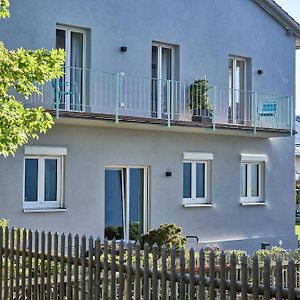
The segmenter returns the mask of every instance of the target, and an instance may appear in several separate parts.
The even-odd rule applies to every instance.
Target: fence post
[[[55,81],[55,101],[56,115],[56,119],[59,119],[59,103],[60,105],[59,101],[60,103],[59,98],[59,78],[56,78]]]
[[[288,299],[295,299],[295,267],[295,263],[293,259],[290,259],[288,265]]]
[[[171,121],[171,80],[168,80],[166,81],[167,85],[167,111],[168,125],[166,126],[170,127]]]
[[[119,114],[120,98],[120,73],[116,73],[115,76],[116,74],[116,89],[115,110],[116,108],[115,115],[115,123],[118,124],[119,122]]]

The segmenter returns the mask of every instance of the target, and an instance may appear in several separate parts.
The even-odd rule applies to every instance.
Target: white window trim
[[[149,213],[150,209],[149,208],[149,177],[150,167],[141,165],[118,165],[120,166],[112,165],[107,165],[104,170],[120,170],[122,173],[124,169],[128,170],[133,169],[144,169],[144,175],[143,182],[144,186],[143,216],[143,233],[147,232],[149,228],[149,222],[150,218]],[[129,202],[129,176],[130,176],[129,172],[126,172],[126,185],[125,189],[127,193],[125,198],[123,194],[122,198],[126,200],[125,206],[123,203],[123,225],[125,229],[124,232],[125,233],[124,237],[124,241],[129,242]],[[105,234],[105,227],[104,229],[104,236]]]
[[[266,204],[265,199],[265,165],[268,160],[268,159],[267,155],[247,154],[241,154],[241,164],[247,164],[249,165],[254,164],[258,164],[259,168],[259,193],[258,197],[248,196],[244,197],[240,196],[241,205],[247,206],[256,205],[264,205]],[[249,172],[247,175],[248,180],[247,185],[247,195],[251,195],[251,181],[252,179],[250,168],[247,168],[247,172]]]
[[[24,163],[23,174],[23,207],[24,211],[42,209],[54,209],[63,208],[63,202],[64,180],[64,157],[67,153],[67,149],[63,147],[54,147],[32,146],[26,146],[25,149]],[[25,165],[26,159],[38,159],[38,193],[36,202],[25,202]],[[44,201],[44,194],[45,164],[46,159],[57,159],[57,190],[56,201]]]
[[[212,204],[209,199],[210,199],[210,179],[211,169],[210,160],[199,160],[185,159],[184,158],[182,166],[185,163],[191,163],[191,198],[186,198],[182,197],[182,203],[184,207],[200,207],[202,206],[207,207],[207,205],[211,205]],[[200,198],[196,196],[196,164],[199,163],[203,163],[205,167],[204,172],[204,179],[205,183],[204,188],[204,197]],[[190,156],[191,158],[195,158],[197,156]],[[183,156],[186,157],[188,156]]]

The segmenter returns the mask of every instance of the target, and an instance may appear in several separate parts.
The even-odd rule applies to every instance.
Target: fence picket
[[[100,266],[101,252],[101,242],[99,238],[95,241],[95,250],[94,255],[95,267],[94,284],[95,284],[94,288],[94,292],[95,298],[93,298],[97,300],[102,298],[99,296],[101,295],[101,291],[100,287],[101,283],[101,270]],[[104,291],[103,294],[103,299],[107,299],[107,278],[105,273],[103,276],[104,277],[102,282],[103,286],[102,287]],[[104,257],[107,257],[107,250],[108,252],[107,245],[107,240],[105,240],[104,243]]]
[[[52,233],[50,232],[48,232],[47,237],[47,253],[46,258],[47,264],[46,273],[47,271],[46,278],[46,300],[50,300],[51,298],[51,273],[52,259],[51,254],[52,256]]]
[[[32,299],[32,257],[33,237],[32,232],[33,231],[29,230],[28,235],[28,271],[27,288],[27,299],[30,300]]]
[[[215,298],[215,253],[212,249],[209,254],[209,281],[210,279],[209,288],[209,294],[210,300],[214,300]]]
[[[81,240],[81,252],[80,256],[81,260],[81,284],[80,286],[81,292],[80,294],[81,300],[85,300],[86,296],[86,237],[84,234]]]
[[[38,258],[39,250],[39,232],[36,230],[34,233],[34,256],[33,254],[34,262],[34,266],[33,283],[33,287],[34,291],[33,295],[33,299],[36,300],[38,299],[38,290],[39,268],[39,262]]]
[[[235,253],[233,253],[230,258],[230,299],[232,300],[236,300],[237,293],[236,284],[236,274],[237,276],[236,267],[236,257]]]
[[[259,300],[259,267],[258,258],[256,254],[253,258],[252,263],[252,299],[255,300]]]
[[[148,300],[149,298],[149,246],[147,242],[144,246],[144,265],[143,282],[143,298],[144,300]]]
[[[61,239],[61,251],[60,268],[60,291],[59,296],[60,299],[64,299],[65,295],[66,295],[65,282],[65,259],[65,234],[62,234]]]
[[[245,254],[242,256],[241,263],[241,275],[242,287],[241,296],[242,300],[247,300],[248,298],[247,292],[248,276],[248,269],[247,260],[247,256]]]
[[[131,300],[132,298],[132,243],[130,242],[128,242],[127,247],[127,256],[126,279],[126,298],[124,299]]]
[[[75,235],[74,244],[74,300],[79,300],[79,238],[78,234]]]
[[[114,238],[111,245],[111,282],[110,294],[110,298],[111,300],[115,300],[116,298],[116,241]]]
[[[15,279],[15,299],[19,299],[20,295],[20,254],[21,232],[19,228],[18,228],[16,232],[16,263],[15,274],[16,272]],[[2,256],[0,252],[0,260],[2,260]],[[0,288],[0,295],[1,293],[1,286]],[[2,248],[1,244],[0,247],[1,248]],[[1,241],[1,236],[0,239]],[[1,274],[0,277],[1,279]],[[0,267],[1,269],[1,265]],[[1,300],[1,296],[0,298]]]
[[[276,300],[281,300],[282,298],[282,263],[281,259],[278,258],[276,261],[275,281],[276,291]]]
[[[123,299],[124,293],[124,243],[122,240],[119,245],[119,299]]]
[[[220,300],[225,300],[226,298],[225,280],[226,278],[226,260],[225,253],[222,251],[220,255]]]
[[[153,270],[152,279],[152,298],[153,300],[157,300],[158,298],[158,248],[156,244],[154,244],[153,249],[153,262],[152,266]]]
[[[104,255],[103,272],[103,299],[107,299],[108,297],[108,257],[109,253],[108,246],[108,241],[106,238],[104,241]]]
[[[54,235],[54,245],[53,262],[53,300],[57,300],[58,298],[58,235],[56,232]]]
[[[40,299],[43,300],[45,299],[45,250],[46,236],[44,231],[42,231],[41,234],[41,255],[40,266],[41,270],[40,275],[40,293],[41,295]]]
[[[26,255],[27,237],[27,232],[25,229],[22,234],[22,258],[21,275],[22,273],[21,280],[21,299],[25,299],[26,287]],[[0,280],[1,284],[2,282],[2,280]],[[2,234],[2,229],[1,232]],[[1,290],[2,292],[2,289]]]
[[[264,272],[263,276],[264,290],[264,300],[269,300],[271,298],[270,287],[270,259],[267,255],[264,260]]]
[[[191,248],[189,252],[189,272],[190,276],[189,287],[189,300],[194,300],[196,299],[195,294],[195,253],[193,248]]]
[[[4,235],[3,234],[3,229],[4,228],[0,227],[0,300],[4,299],[3,298],[2,296],[3,292],[3,245],[4,247],[3,239]]]
[[[135,246],[135,261],[136,259],[135,266],[135,284],[134,299],[136,300],[140,300],[141,298],[141,277],[140,270],[141,264],[140,249],[140,245],[138,241]]]
[[[9,290],[10,300],[14,300],[14,261],[15,238],[14,240],[15,233],[15,229],[13,227],[10,232],[10,245],[9,264],[10,265],[9,272]]]
[[[9,228],[7,227],[5,228],[4,237],[4,270],[3,274],[4,278],[3,282],[4,294],[4,300],[8,299],[8,274],[9,266],[8,268],[9,246]]]
[[[174,246],[172,246],[171,251],[171,275],[170,282],[171,296],[171,300],[173,300],[177,299],[176,279],[176,250]]]
[[[295,270],[295,263],[293,259],[290,259],[288,265],[288,299],[290,300],[295,299]]]
[[[181,248],[180,253],[180,292],[179,299],[184,300],[185,298],[185,291],[186,293],[185,284],[185,272],[186,274],[185,267],[185,252],[184,248]]]
[[[90,237],[89,239],[89,243],[88,260],[88,292],[88,300],[93,300],[93,264],[94,248],[93,241],[93,237]]]
[[[205,300],[205,253],[203,249],[201,249],[199,253],[199,280],[198,295],[198,299],[201,300]]]
[[[167,281],[166,277],[167,267],[167,251],[165,245],[163,245],[161,249],[162,264],[161,275],[162,273],[161,280],[161,300],[167,300]]]

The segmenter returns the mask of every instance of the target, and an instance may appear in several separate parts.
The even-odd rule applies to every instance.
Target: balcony
[[[92,116],[101,115],[118,123],[120,120],[163,124],[169,127],[174,126],[188,126],[210,128],[214,130],[219,129],[231,129],[246,130],[255,133],[259,131],[266,131],[284,134],[293,134],[294,126],[294,97],[281,96],[255,92],[230,89],[201,83],[188,83],[177,81],[132,76],[122,73],[114,73],[76,68],[65,68],[63,78],[47,83],[40,88],[42,95],[35,95],[30,99],[26,101],[26,105],[31,107],[42,106],[49,110],[58,118],[62,116]]]

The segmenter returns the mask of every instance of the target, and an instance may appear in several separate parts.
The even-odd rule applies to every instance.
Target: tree
[[[15,91],[26,99],[33,94],[41,94],[37,85],[42,85],[46,82],[62,76],[62,68],[65,56],[64,50],[60,49],[53,49],[49,51],[45,49],[31,50],[26,50],[22,48],[15,50],[9,50],[5,48],[4,44],[0,41],[0,155],[6,156],[15,154],[17,148],[27,143],[30,138],[38,138],[39,133],[45,133],[54,124],[52,116],[41,107],[35,108],[25,108],[22,102],[18,101],[11,91]],[[0,19],[9,17],[9,0],[0,0]]]

